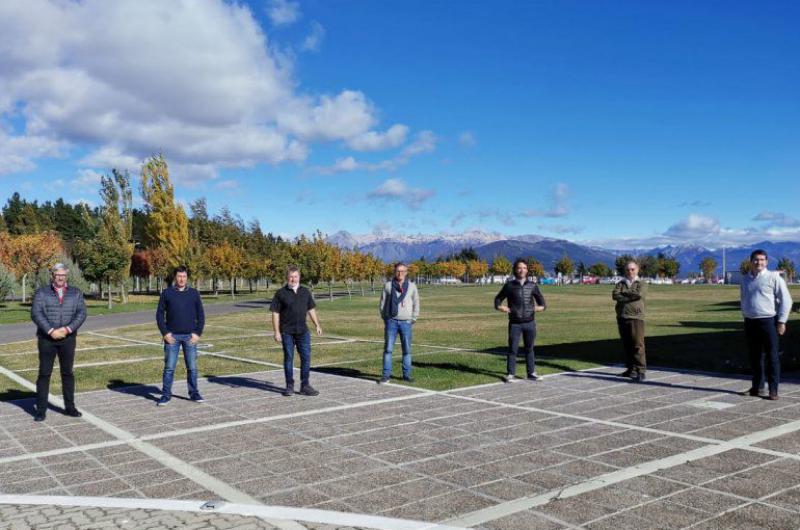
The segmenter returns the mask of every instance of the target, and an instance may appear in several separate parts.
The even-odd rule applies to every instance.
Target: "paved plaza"
[[[32,422],[30,400],[0,403],[0,528],[436,528],[523,529],[800,529],[800,382],[784,382],[777,403],[738,394],[749,386],[744,378],[670,370],[650,370],[646,384],[632,384],[613,375],[620,369],[612,367],[549,376],[537,382],[500,383],[444,392],[437,392],[313,372],[319,397],[282,397],[283,371],[268,371],[200,380],[206,404],[175,398],[167,407],[155,407],[156,386],[140,386],[78,394],[77,402],[85,417],[73,420],[52,410],[43,424]],[[186,387],[176,383],[176,395],[185,395]],[[207,501],[222,501],[199,509]]]

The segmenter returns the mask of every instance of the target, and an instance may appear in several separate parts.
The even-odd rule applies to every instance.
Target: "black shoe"
[[[287,386],[282,393],[283,396],[291,397],[294,393],[294,387],[292,386]]]
[[[389,377],[382,377],[381,379],[376,382],[379,384],[384,384],[389,383],[390,379]]]
[[[645,381],[646,378],[645,373],[636,373],[631,375],[631,381],[636,383],[640,383]]]
[[[408,383],[412,383],[412,384],[416,382],[414,378],[410,376],[406,377],[403,377],[403,381],[407,382]]]
[[[632,375],[632,370],[628,369],[625,370],[625,371],[617,375],[620,377],[631,377]]]
[[[78,418],[82,417],[82,413],[75,408],[71,408],[73,409],[66,409],[64,412],[65,415],[72,417]]]
[[[779,398],[778,394],[776,393],[770,393],[766,399],[768,400],[777,401]]]
[[[34,413],[34,421],[37,422],[41,422],[45,420],[46,416],[46,412],[37,410]]]
[[[309,384],[308,384],[306,385],[301,386],[300,394],[307,396],[316,396],[320,393]]]

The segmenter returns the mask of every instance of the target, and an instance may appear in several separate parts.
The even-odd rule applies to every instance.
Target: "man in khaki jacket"
[[[639,268],[637,263],[631,261],[625,265],[625,278],[616,285],[611,296],[616,302],[616,313],[619,333],[622,341],[625,354],[626,369],[620,376],[629,377],[635,382],[641,382],[645,380],[646,364],[645,341],[645,310],[646,284],[639,279],[638,274]]]

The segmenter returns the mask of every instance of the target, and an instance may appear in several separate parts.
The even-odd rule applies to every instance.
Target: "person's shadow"
[[[206,380],[210,383],[218,384],[226,386],[230,388],[248,388],[278,393],[282,393],[284,390],[284,386],[278,386],[270,382],[254,378],[239,376],[208,376]]]
[[[109,390],[115,391],[124,394],[134,396],[138,396],[151,401],[158,401],[161,394],[161,389],[152,385],[144,385],[139,383],[126,381],[121,379],[111,379],[106,386]],[[177,397],[180,399],[186,399],[184,398]]]

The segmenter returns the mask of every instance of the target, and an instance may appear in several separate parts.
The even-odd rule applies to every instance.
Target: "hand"
[[[66,333],[64,329],[65,328],[58,328],[50,332],[50,337],[55,340],[60,340],[66,337]]]
[[[504,313],[510,313],[511,311],[509,307],[505,306],[502,306],[498,307],[498,310]]]
[[[172,334],[173,333],[168,333],[164,335],[164,341],[168,344],[175,344],[176,341],[175,340]]]
[[[280,332],[275,332],[274,335],[274,340],[279,343],[282,343],[282,338]]]
[[[541,312],[545,310],[545,306],[537,305],[535,305],[535,312]]]
[[[784,335],[786,330],[786,324],[784,323],[777,323],[776,327],[778,335]]]
[[[322,336],[323,335],[323,331],[320,325],[317,325],[316,328],[316,332],[318,336]]]
[[[200,338],[200,336],[194,333],[191,334],[190,343],[193,344],[193,345],[198,343]]]

